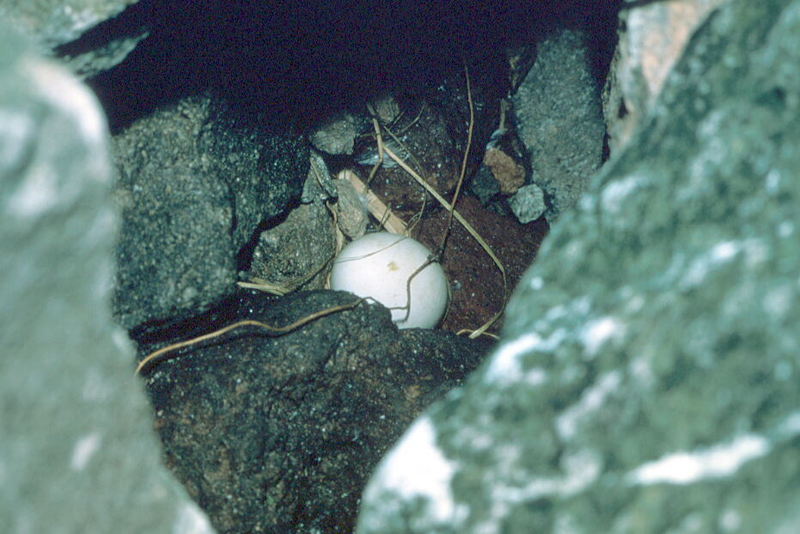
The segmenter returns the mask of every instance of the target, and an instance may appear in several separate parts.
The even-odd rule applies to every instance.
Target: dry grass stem
[[[474,106],[471,88],[471,81],[468,68],[465,62],[464,66],[466,89],[468,102],[469,116],[469,121],[466,146],[464,152],[459,177],[456,188],[451,201],[452,209],[451,207],[447,225],[440,246],[440,253],[443,253],[446,242],[452,228],[453,218],[465,176],[472,143],[474,128]],[[505,301],[505,286],[504,288],[504,303]],[[505,274],[504,276],[504,285],[505,283]]]
[[[236,282],[239,287],[258,290],[278,296],[283,296],[295,291],[304,285],[321,272],[327,268],[337,253],[336,252],[324,261],[321,265],[304,275],[291,281],[285,285],[276,284],[264,279],[255,277],[248,282],[244,281]]]
[[[237,282],[238,286],[245,289],[252,289],[278,296],[283,296],[293,291],[290,287],[274,284],[266,280],[259,278],[253,278],[249,282],[241,281]]]
[[[367,184],[370,184],[383,164],[384,158],[384,147],[381,128],[374,109],[369,103],[367,106],[370,112],[373,116],[372,120],[375,133],[378,152],[378,160],[373,166],[367,178]]]
[[[376,220],[380,221],[382,226],[389,232],[401,235],[408,236],[407,227],[404,221],[395,215],[386,204],[381,201],[353,171],[349,170],[343,170],[338,174],[337,179],[341,179],[349,181],[354,187],[359,194],[366,198],[367,202],[367,208],[370,213]]]
[[[141,374],[161,362],[180,355],[171,354],[176,350],[197,344],[223,335],[237,328],[248,326],[255,326],[260,328],[271,337],[276,337],[286,334],[320,318],[335,313],[352,309],[367,299],[361,298],[353,302],[324,309],[306,316],[286,326],[276,327],[260,321],[248,319],[240,321],[206,334],[187,340],[171,344],[153,352],[140,361],[135,371],[136,374]]]
[[[469,337],[474,338],[478,337],[490,327],[503,314],[507,293],[507,279],[505,269],[502,263],[488,244],[464,217],[445,199],[415,171],[389,148],[384,147],[386,154],[408,173],[430,193],[442,206],[451,211],[453,216],[481,246],[491,258],[501,272],[503,284],[503,305],[500,311],[494,315],[491,319],[472,333]]]

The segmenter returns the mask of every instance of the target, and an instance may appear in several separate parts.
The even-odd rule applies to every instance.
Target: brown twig
[[[469,112],[469,122],[466,147],[464,151],[460,173],[456,188],[451,201],[451,207],[448,218],[448,221],[443,234],[438,253],[440,256],[443,255],[447,240],[451,232],[455,210],[465,176],[472,142],[474,127],[474,106],[471,88],[471,81],[467,64],[465,62],[464,69],[467,95]]]
[[[502,263],[488,244],[464,217],[452,207],[450,203],[445,199],[413,169],[401,158],[390,149],[385,147],[386,154],[391,158],[404,170],[410,175],[432,195],[445,209],[450,210],[455,218],[480,245],[491,258],[500,271],[502,277],[503,287],[502,305],[500,311],[498,312],[483,325],[471,334],[470,338],[477,337],[487,330],[502,314],[505,306],[508,289],[507,279],[505,269]]]
[[[372,168],[366,182],[369,186],[384,162],[384,146],[380,124],[377,118],[377,114],[371,104],[367,104],[367,107],[372,116],[373,127],[375,131],[377,148],[378,150],[378,159]]]
[[[178,355],[170,355],[173,351],[200,343],[223,335],[237,328],[248,326],[255,326],[261,328],[271,337],[277,337],[290,332],[320,318],[337,312],[349,310],[354,308],[367,298],[361,298],[351,303],[327,308],[311,314],[283,327],[276,327],[260,321],[249,319],[239,321],[209,333],[186,340],[168,345],[149,354],[139,362],[134,374],[140,374],[157,364],[177,356]]]
[[[349,181],[353,186],[357,193],[365,197],[367,201],[367,208],[371,215],[389,232],[404,235],[408,235],[408,231],[405,222],[394,214],[386,204],[382,202],[368,186],[358,178],[354,172],[348,169],[341,171],[336,178]]]

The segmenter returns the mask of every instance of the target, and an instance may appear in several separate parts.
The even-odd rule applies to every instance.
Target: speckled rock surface
[[[397,140],[384,131],[385,145],[403,160],[416,162],[416,167],[431,187],[449,199],[457,184],[467,144],[470,121],[470,110],[463,70],[444,78],[437,87],[398,99],[402,112],[390,127]],[[505,66],[494,56],[491,61],[470,64],[471,92],[473,103],[473,130],[466,174],[469,176],[480,166],[483,150],[499,120],[499,101],[507,86]],[[418,215],[422,208],[429,210],[437,204],[421,185],[389,157],[385,155],[383,163],[370,183],[370,189],[383,199],[396,215],[407,221]],[[375,135],[364,135],[356,145],[355,160],[361,165],[365,180],[373,165],[377,164],[379,154]]]
[[[123,14],[128,7],[136,4],[139,0],[0,0],[0,19],[8,20],[35,40],[43,54],[55,54],[77,76],[84,78],[113,67],[123,61],[149,33],[149,29],[134,17],[129,17]]]
[[[280,328],[324,309],[356,303],[357,307],[339,311],[280,335],[249,326],[171,354],[169,359],[146,370],[146,381],[156,412],[157,426],[164,442],[167,462],[208,514],[217,530],[227,533],[352,533],[361,490],[381,456],[420,412],[476,367],[488,350],[488,344],[436,330],[398,330],[391,321],[387,308],[368,304],[345,292],[317,291],[297,293],[278,299],[259,292],[242,291],[209,313],[160,333],[150,332],[140,338],[141,356],[168,341],[187,339],[245,319],[257,319]]]
[[[575,204],[602,162],[605,129],[598,86],[592,74],[588,32],[583,28],[556,29],[538,43],[535,63],[512,98],[518,132],[529,153],[533,173],[531,181],[544,191],[547,208],[545,215],[549,221],[555,220],[562,212]]]
[[[257,124],[244,123],[220,103],[204,96],[193,96],[182,99],[139,119],[114,137],[114,153],[120,176],[117,199],[123,208],[121,236],[118,248],[118,282],[114,297],[114,313],[123,326],[130,328],[145,322],[177,318],[198,313],[235,290],[238,254],[252,240],[256,239],[259,226],[282,213],[291,201],[299,199],[308,165],[308,150],[298,138],[262,131]]]
[[[137,0],[0,0],[0,17],[32,36],[41,44],[47,47],[58,46],[78,38],[88,30],[123,11],[127,6],[137,3]]]
[[[800,145],[800,54],[795,42],[800,30],[800,2],[731,0],[700,29],[667,84],[647,127],[595,180],[579,209],[559,220],[509,307],[503,344],[466,384],[416,422],[378,470],[365,492],[358,533],[699,532],[795,532],[800,530],[800,460],[800,420],[798,307],[800,251],[798,246]]]
[[[322,202],[312,202],[293,209],[281,223],[261,233],[255,248],[248,278],[254,277],[277,287],[287,292],[299,289],[323,289],[336,252],[336,241],[334,224],[330,213]]]
[[[639,125],[648,115],[676,61],[680,58],[694,31],[715,9],[728,0],[669,0],[635,6],[632,2],[623,3],[619,16],[619,41],[603,94],[603,106],[607,125],[609,146],[612,153],[621,148],[629,141]]]
[[[132,350],[123,332],[112,321],[107,299],[111,284],[117,217],[109,197],[112,173],[105,122],[92,95],[63,69],[34,56],[18,37],[0,27],[0,274],[0,347],[0,527],[5,534],[37,533],[138,532],[212,533],[207,520],[162,465],[159,445],[152,429],[152,413],[141,386],[132,375]]]

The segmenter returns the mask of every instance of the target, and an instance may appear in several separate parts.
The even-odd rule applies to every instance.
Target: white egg
[[[424,245],[409,237],[383,232],[365,235],[346,246],[335,260],[331,275],[331,288],[350,292],[362,297],[371,297],[391,310],[393,321],[401,328],[433,328],[439,323],[447,307],[448,295],[448,283],[440,263],[430,263],[410,279],[410,303],[408,303],[408,280],[418,269],[426,263],[431,253]]]

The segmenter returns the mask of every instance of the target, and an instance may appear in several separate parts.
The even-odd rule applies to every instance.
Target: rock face
[[[8,20],[34,38],[44,53],[48,54],[55,50],[72,72],[82,78],[104,71],[122,62],[150,32],[146,27],[121,14],[139,0],[44,0],[33,2],[9,0],[0,0],[0,19]]]
[[[185,98],[138,120],[114,137],[114,152],[120,175],[117,198],[123,208],[121,239],[118,246],[118,282],[114,297],[114,312],[120,323],[128,329],[148,321],[178,318],[204,311],[216,301],[235,292],[238,252],[257,237],[257,227],[282,213],[290,202],[300,197],[308,164],[308,150],[297,138],[269,133],[231,113],[221,104],[202,95]]]
[[[358,533],[455,532],[794,532],[800,530],[797,447],[800,431],[798,300],[800,169],[800,128],[800,57],[795,40],[800,31],[800,2],[731,0],[702,26],[668,81],[646,127],[594,182],[579,208],[559,221],[509,307],[503,344],[466,384],[417,421],[383,463],[365,492]]]
[[[536,61],[512,99],[519,134],[530,155],[533,172],[532,181],[545,192],[547,204],[546,218],[553,220],[566,209],[575,204],[602,162],[605,129],[597,81],[593,78],[587,33],[581,29],[559,29],[552,32],[538,44]]]
[[[206,517],[183,494],[162,465],[161,452],[152,428],[152,414],[140,383],[132,377],[132,351],[122,331],[112,323],[108,300],[112,277],[117,215],[110,207],[111,167],[105,122],[92,95],[61,68],[37,58],[18,37],[0,27],[0,274],[0,301],[4,309],[0,329],[0,392],[0,513],[4,533],[156,532],[211,533]]]
[[[35,2],[27,2],[15,0],[0,0],[0,14],[31,35],[35,35],[39,43],[47,47],[59,46],[75,39],[94,27],[119,13],[139,0],[39,0]]]
[[[631,138],[642,120],[646,118],[675,63],[681,56],[693,32],[713,10],[727,0],[669,0],[623,9],[619,15],[619,40],[608,78],[604,90],[604,112],[606,119],[609,146],[612,153],[622,148]]]
[[[159,334],[151,332],[140,338],[142,355],[166,343],[204,334],[243,319],[256,319],[274,326],[286,326],[318,312],[340,306],[350,306],[282,334],[248,326],[171,354],[171,358],[144,371],[169,465],[208,514],[219,533],[352,532],[362,487],[382,456],[421,410],[454,386],[478,365],[488,348],[486,344],[445,332],[429,330],[398,330],[384,307],[364,302],[345,292],[320,291],[300,292],[278,299],[259,292],[243,291],[212,312]]]
[[[326,268],[333,260],[336,253],[336,242],[329,211],[321,201],[301,205],[291,211],[282,223],[261,233],[254,251],[250,272],[251,277],[270,282],[283,293],[298,289],[319,289],[324,287],[328,272]]]

